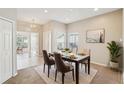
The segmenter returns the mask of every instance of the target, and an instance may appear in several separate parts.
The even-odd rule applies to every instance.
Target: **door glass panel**
[[[38,55],[39,53],[39,33],[31,33],[31,53],[35,55]]]
[[[30,52],[29,51],[29,43],[28,45],[29,39],[29,34],[26,32],[17,32],[17,36],[15,37],[17,37],[16,42],[17,50],[17,54],[22,54]]]

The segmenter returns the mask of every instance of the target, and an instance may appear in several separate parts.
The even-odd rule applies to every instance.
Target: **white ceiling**
[[[42,24],[44,24],[51,20],[55,20],[63,23],[67,23],[66,24],[81,20],[91,17],[98,15],[99,15],[110,12],[117,10],[119,8],[99,8],[98,11],[94,11],[94,8],[18,8],[17,11],[17,19],[23,21],[32,22],[32,19],[36,20],[35,21],[35,23]],[[46,13],[43,11],[45,10],[49,11]]]

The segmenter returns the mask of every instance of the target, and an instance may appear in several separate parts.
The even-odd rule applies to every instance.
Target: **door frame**
[[[12,75],[13,77],[17,75],[17,61],[16,58],[17,60],[16,55],[16,25],[15,21],[12,20],[5,17],[0,16],[0,19],[7,21],[11,23],[12,23]]]
[[[43,49],[47,50],[48,52],[52,52],[53,50],[52,50],[52,32],[51,31],[43,31]],[[45,38],[46,38],[45,36],[46,36],[45,34],[47,34],[48,37],[47,37],[48,39],[47,39],[48,41],[44,41],[44,39],[46,40]],[[45,46],[46,44],[44,42],[47,42],[47,49],[46,46]],[[51,39],[49,39],[49,34]],[[45,37],[45,38],[44,38]]]
[[[31,38],[33,37],[31,36],[32,33],[35,33],[38,34],[38,54],[36,54],[36,56],[40,56],[40,33],[39,32],[31,32],[30,36],[31,36]],[[31,51],[32,51],[32,43],[31,43]],[[32,39],[31,39],[32,40]],[[32,41],[31,42],[32,42]]]

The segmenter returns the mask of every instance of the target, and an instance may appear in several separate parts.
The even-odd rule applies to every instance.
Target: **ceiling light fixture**
[[[98,8],[94,8],[94,11],[98,11],[99,9]]]
[[[35,28],[36,27],[35,22],[34,18],[33,20],[32,18],[32,22],[30,26],[31,28]]]

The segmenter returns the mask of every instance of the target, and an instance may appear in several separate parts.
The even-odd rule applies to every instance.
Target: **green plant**
[[[118,63],[117,58],[121,56],[120,49],[121,51],[121,47],[114,41],[109,42],[106,44],[108,44],[107,48],[109,49],[111,61],[117,63],[117,61]]]
[[[63,49],[66,51],[67,51],[71,50],[68,48]]]

